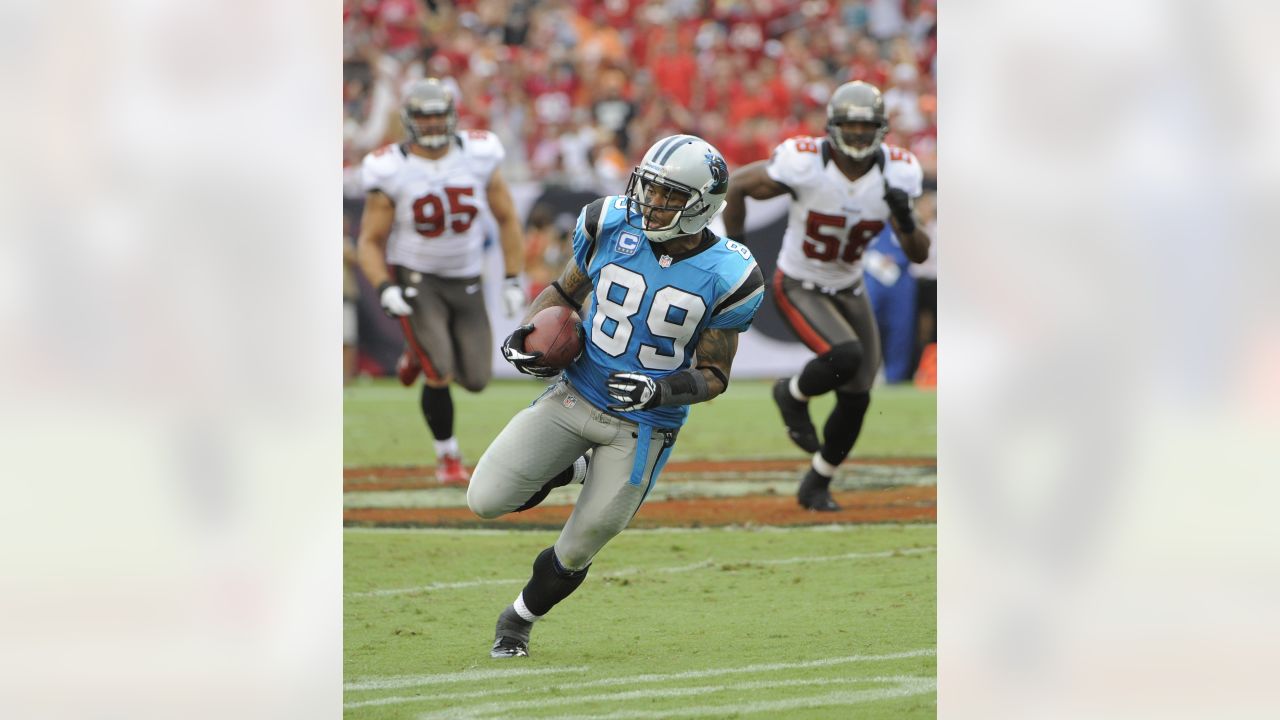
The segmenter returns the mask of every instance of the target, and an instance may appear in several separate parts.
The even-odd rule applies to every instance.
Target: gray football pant
[[[472,511],[483,518],[493,518],[514,511],[589,448],[595,448],[584,484],[571,514],[555,544],[556,557],[567,570],[584,569],[604,545],[626,527],[646,497],[671,452],[676,432],[644,426],[607,414],[586,401],[563,377],[528,407],[516,414],[482,455],[471,476],[466,499]]]
[[[481,278],[446,278],[397,267],[394,271],[397,282],[406,288],[415,288],[417,296],[405,299],[415,310],[410,316],[401,318],[402,330],[410,347],[416,354],[426,376],[433,381],[451,378],[468,391],[477,392],[483,389],[491,379],[493,342],[489,318],[485,308]]]
[[[835,345],[856,340],[862,344],[863,359],[854,376],[836,389],[844,392],[855,393],[869,391],[873,385],[881,362],[880,338],[873,311],[861,279],[851,287],[834,292],[828,292],[786,275],[779,270],[775,274],[773,289],[775,301],[782,317],[799,339],[817,355],[825,354]]]

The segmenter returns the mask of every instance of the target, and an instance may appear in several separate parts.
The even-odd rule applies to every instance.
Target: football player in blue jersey
[[[765,280],[747,247],[717,236],[705,228],[724,204],[729,176],[722,154],[701,138],[678,134],[655,142],[632,173],[625,195],[605,197],[588,204],[581,213],[573,236],[573,256],[558,279],[532,302],[523,325],[504,341],[503,356],[523,373],[550,378],[559,372],[539,364],[540,354],[523,349],[531,316],[552,305],[569,306],[582,314],[583,352],[532,405],[516,415],[487,449],[474,470],[467,495],[470,508],[483,519],[532,508],[555,487],[582,481],[582,489],[558,540],[534,559],[532,576],[517,598],[499,614],[491,657],[527,656],[531,625],[581,585],[596,554],[628,524],[655,483],[693,403],[708,401],[726,390],[740,332],[747,330],[762,300]]]

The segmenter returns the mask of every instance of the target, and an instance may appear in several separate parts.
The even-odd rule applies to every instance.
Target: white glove
[[[502,295],[507,317],[514,318],[522,316],[526,303],[526,295],[521,285],[520,277],[506,277],[502,290]]]
[[[611,410],[626,412],[644,409],[660,404],[662,392],[659,382],[643,374],[626,372],[614,372],[607,377],[608,394],[617,402],[606,407]]]
[[[406,290],[395,284],[384,283],[380,293],[380,303],[385,313],[391,317],[403,317],[411,314],[413,310],[406,300],[406,296],[410,298],[416,296],[416,291],[413,287]]]

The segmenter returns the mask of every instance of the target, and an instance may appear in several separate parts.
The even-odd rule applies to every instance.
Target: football
[[[553,306],[537,312],[530,321],[534,328],[525,339],[524,348],[526,352],[543,352],[543,357],[539,363],[552,368],[563,369],[569,366],[582,350],[582,344],[576,328],[581,321],[577,313],[565,306]]]

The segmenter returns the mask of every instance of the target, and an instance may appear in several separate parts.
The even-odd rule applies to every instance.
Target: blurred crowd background
[[[604,0],[345,0],[344,163],[357,164],[365,152],[399,138],[397,115],[400,93],[409,81],[425,76],[448,78],[459,92],[460,127],[492,129],[509,149],[504,173],[509,181],[539,180],[602,193],[622,188],[638,154],[660,137],[684,131],[702,136],[721,150],[732,168],[767,156],[776,144],[793,135],[822,133],[826,100],[837,85],[852,80],[868,81],[883,89],[893,131],[887,141],[914,151],[931,179],[936,178],[936,0]]]
[[[768,157],[776,145],[790,136],[824,134],[826,101],[836,86],[855,79],[873,83],[884,92],[891,128],[887,143],[911,149],[924,167],[927,193],[922,218],[934,228],[932,192],[936,190],[936,0],[545,0],[344,0],[343,156],[349,232],[357,227],[362,193],[358,169],[365,153],[403,137],[398,114],[403,90],[414,80],[427,76],[444,79],[458,97],[459,128],[489,129],[499,136],[507,152],[502,171],[520,201],[523,190],[539,197],[526,214],[526,264],[531,296],[547,285],[564,265],[567,237],[579,206],[594,197],[622,192],[634,163],[654,140],[676,133],[698,134],[723,151],[731,169]],[[936,252],[924,266],[910,266],[885,237],[874,246],[866,264],[869,275],[891,285],[903,277],[899,292],[918,296],[909,314],[921,314],[907,360],[887,363],[895,381],[910,380],[925,346],[936,337]],[[381,324],[372,305],[360,312],[364,371],[380,375],[394,359],[394,332],[370,336]],[[360,282],[349,280],[349,292],[355,294]]]

